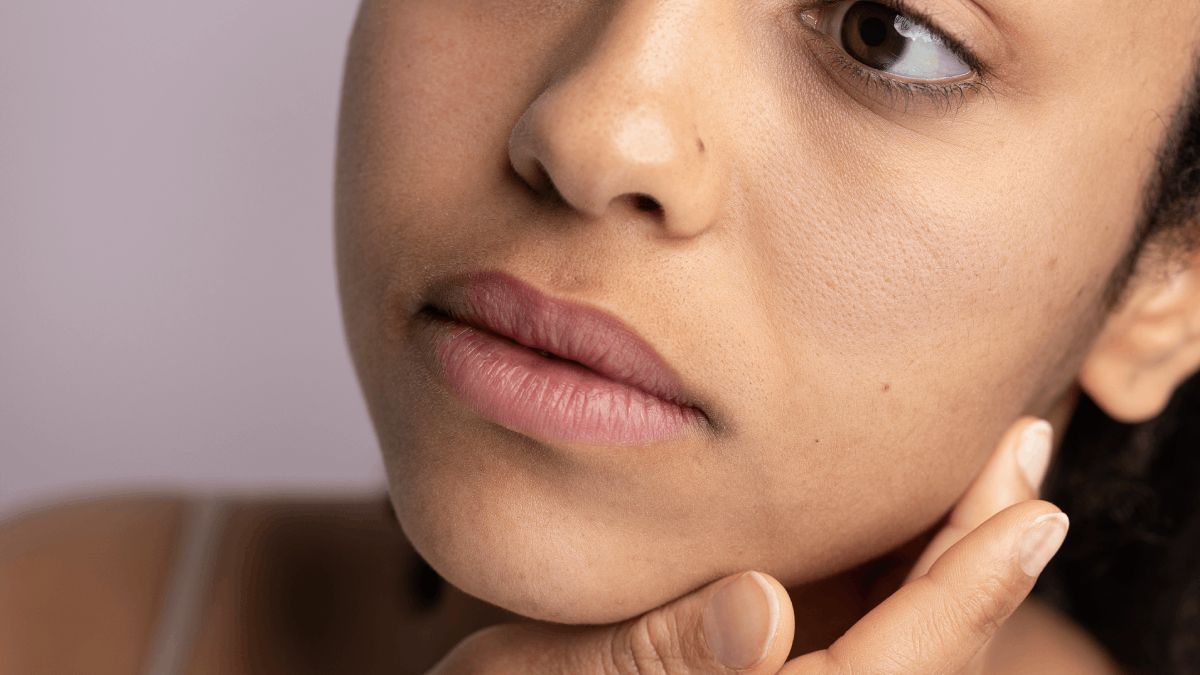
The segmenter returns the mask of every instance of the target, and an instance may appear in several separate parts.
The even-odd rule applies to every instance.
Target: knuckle
[[[1019,603],[1027,590],[1021,580],[1006,572],[995,571],[981,576],[966,584],[945,584],[935,598],[930,616],[940,619],[915,623],[909,627],[906,648],[887,664],[881,664],[881,672],[892,673],[913,672],[915,664],[935,663],[946,650],[957,651],[966,646],[983,646],[998,630]]]
[[[628,624],[616,633],[608,651],[608,662],[604,671],[613,675],[673,675],[697,671],[689,668],[687,661],[688,656],[680,638],[679,625],[673,614],[669,612],[654,611],[642,616]]]
[[[916,663],[929,663],[929,655],[937,653],[947,638],[945,627],[933,622],[912,625],[909,634],[908,649],[889,654],[888,673],[895,673],[912,672]],[[905,655],[902,659],[899,654]]]
[[[929,643],[914,643],[914,651],[901,653],[884,653],[877,655],[870,666],[869,675],[906,675],[922,672],[921,664],[929,662],[921,660]],[[860,664],[848,667],[842,671],[847,675],[868,675],[868,671]]]
[[[998,573],[986,575],[960,595],[951,616],[955,618],[960,627],[968,631],[982,642],[994,635],[1019,603],[1025,593],[1025,585],[1011,575]]]

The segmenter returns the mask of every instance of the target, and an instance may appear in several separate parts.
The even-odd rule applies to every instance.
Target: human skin
[[[883,555],[933,527],[962,494],[1012,421],[1023,414],[1065,421],[1091,347],[1107,323],[1106,282],[1127,248],[1164,127],[1192,74],[1200,7],[1191,2],[912,0],[987,65],[987,91],[938,98],[893,98],[841,67],[829,38],[815,33],[798,15],[811,2],[687,0],[588,2],[469,0],[365,0],[350,46],[339,149],[336,228],[339,281],[347,338],[385,459],[394,506],[406,536],[438,572],[468,593],[531,618],[570,623],[609,623],[640,614],[724,575],[755,568],[797,588]],[[452,274],[501,269],[551,294],[617,315],[662,354],[720,427],[638,447],[606,447],[532,439],[479,416],[447,391],[410,335],[428,285]],[[640,211],[631,196],[652,196],[662,210]]]

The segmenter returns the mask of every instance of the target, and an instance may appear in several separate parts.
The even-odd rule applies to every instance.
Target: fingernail
[[[1019,466],[1027,481],[1034,491],[1039,491],[1047,470],[1049,463],[1053,430],[1049,422],[1039,419],[1026,427],[1021,435],[1019,445],[1016,452],[1016,458]]]
[[[1027,575],[1034,577],[1038,576],[1060,548],[1066,536],[1069,526],[1069,520],[1065,513],[1044,514],[1036,519],[1023,534],[1020,542],[1019,557],[1020,566]]]
[[[744,669],[754,667],[766,657],[776,633],[779,617],[778,599],[766,578],[756,572],[747,572],[718,590],[703,612],[703,631],[714,656],[725,666],[734,669]]]

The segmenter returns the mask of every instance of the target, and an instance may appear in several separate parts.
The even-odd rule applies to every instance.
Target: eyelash
[[[895,107],[897,99],[902,100],[904,112],[908,112],[911,104],[919,98],[935,106],[939,112],[948,114],[959,110],[971,95],[992,91],[987,81],[988,69],[962,42],[942,30],[932,18],[910,7],[906,0],[873,0],[878,3],[921,24],[941,40],[945,47],[973,69],[975,75],[972,79],[943,84],[902,80],[865,65],[852,58],[830,36],[816,32],[801,21],[832,59],[836,67],[856,77],[868,92],[874,91],[884,94],[887,103]],[[801,9],[806,10],[830,7],[845,0],[812,0]]]

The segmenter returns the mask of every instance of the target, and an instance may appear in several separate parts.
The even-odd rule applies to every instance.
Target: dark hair
[[[1063,548],[1039,581],[1038,592],[1089,630],[1130,673],[1200,674],[1200,374],[1179,386],[1163,413],[1140,425],[1114,422],[1084,393],[1064,436],[1062,449],[1047,480],[1046,497],[1057,504],[1072,518],[1072,529]],[[1128,254],[1111,278],[1107,296],[1110,309],[1119,304],[1147,245],[1161,245],[1164,252],[1191,253],[1197,249],[1200,227],[1200,62],[1193,87],[1170,126],[1146,193],[1145,207]]]

